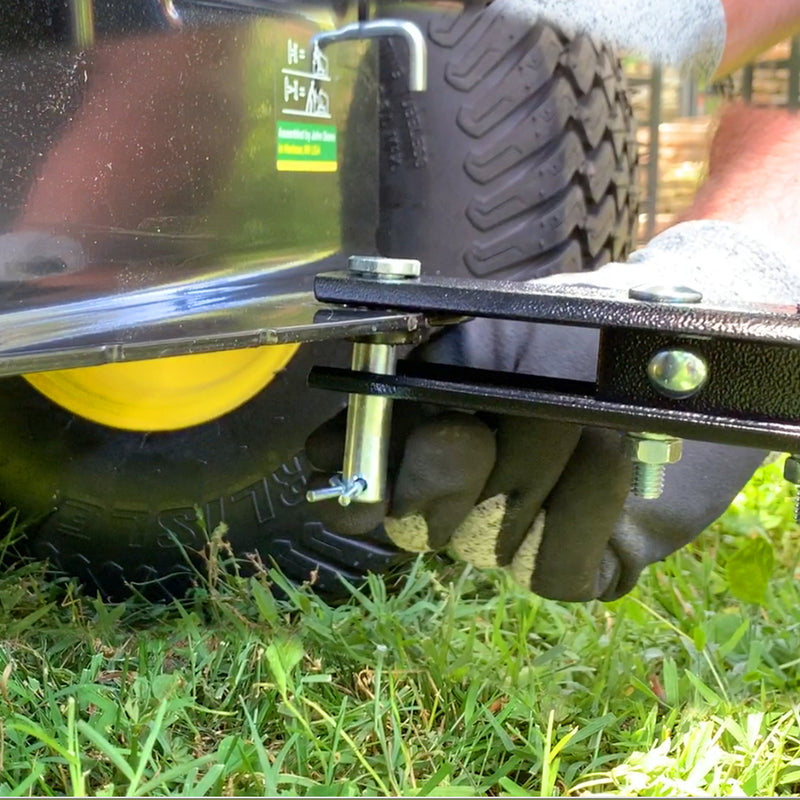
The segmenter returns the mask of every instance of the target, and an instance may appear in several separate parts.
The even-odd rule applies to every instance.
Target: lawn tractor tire
[[[408,91],[407,54],[401,41],[380,42],[379,74],[363,78],[379,82],[379,218],[373,231],[372,250],[391,256],[420,258],[425,274],[523,280],[557,272],[590,270],[628,255],[636,223],[635,148],[632,115],[616,55],[587,36],[567,37],[547,24],[519,23],[499,1],[489,5],[438,7],[415,4],[380,7],[381,15],[411,18],[425,31],[429,52],[429,86],[425,94]],[[152,597],[183,592],[193,579],[186,557],[202,551],[207,534],[224,520],[230,545],[242,559],[255,552],[264,564],[276,563],[293,581],[309,581],[332,598],[346,595],[340,576],[358,584],[369,571],[384,571],[405,559],[379,529],[371,537],[347,539],[318,521],[318,507],[304,500],[309,466],[302,451],[308,433],[344,406],[345,397],[305,387],[308,370],[314,364],[345,364],[350,356],[347,343],[304,344],[289,364],[255,397],[221,418],[177,431],[140,433],[115,429],[78,417],[39,394],[23,377],[0,381],[0,500],[4,508],[16,508],[32,553],[111,598],[123,597],[133,585]],[[344,219],[345,229],[358,229],[358,220]]]

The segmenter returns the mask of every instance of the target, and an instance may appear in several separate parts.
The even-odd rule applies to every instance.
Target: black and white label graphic
[[[286,66],[281,70],[283,82],[282,87],[283,92],[282,113],[295,116],[325,119],[331,119],[330,95],[325,87],[331,80],[328,58],[324,54],[318,46],[314,45],[309,59],[309,48],[289,39],[287,43]]]

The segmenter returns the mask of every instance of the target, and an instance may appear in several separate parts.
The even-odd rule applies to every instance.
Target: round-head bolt
[[[629,298],[644,302],[652,302],[674,304],[699,303],[702,299],[702,293],[689,287],[669,285],[643,285],[630,288],[628,294]]]
[[[657,391],[664,396],[673,399],[683,399],[693,396],[704,386],[708,378],[708,368],[705,360],[700,356],[690,351],[678,349],[666,349],[658,352],[650,360],[647,367],[647,374],[650,382]]]

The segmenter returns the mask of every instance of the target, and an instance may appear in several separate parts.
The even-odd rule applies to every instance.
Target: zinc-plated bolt
[[[634,462],[632,474],[631,491],[635,496],[644,499],[656,499],[660,497],[663,492],[665,477],[665,465],[660,465],[644,464],[640,462]]]
[[[645,433],[629,433],[626,438],[626,449],[633,462],[632,484],[631,490],[634,495],[646,499],[656,499],[662,495],[666,465],[679,461],[682,451],[682,440],[662,435]],[[658,353],[648,364],[648,375],[655,388],[665,395],[676,398],[687,397],[697,392],[705,382],[707,375],[705,361],[687,351],[676,351]],[[688,304],[699,303],[702,299],[702,293],[690,287],[675,285],[644,285],[630,288],[628,294],[629,298],[643,302],[674,304]],[[680,368],[672,374],[674,367]]]
[[[708,369],[706,361],[700,356],[688,350],[670,348],[657,352],[650,360],[647,367],[647,375],[654,388],[661,394],[672,399],[684,399],[690,397],[698,392],[706,382],[708,377]]]
[[[626,452],[633,462],[631,491],[635,496],[645,499],[656,499],[662,495],[666,465],[675,463],[680,459],[682,452],[682,439],[658,434],[644,433],[627,433],[626,438]]]
[[[419,277],[421,273],[421,261],[414,259],[407,259],[370,256],[353,256],[349,257],[349,272],[362,277],[368,277],[383,281],[404,280]]]
[[[794,454],[788,456],[784,464],[784,479],[800,487],[800,455]],[[798,493],[795,506],[795,520],[800,524],[800,489]]]
[[[702,299],[702,293],[689,287],[670,285],[643,285],[630,288],[628,294],[629,298],[645,302],[653,302],[674,304],[699,303]]]

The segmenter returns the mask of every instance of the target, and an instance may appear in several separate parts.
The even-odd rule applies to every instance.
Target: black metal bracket
[[[600,330],[596,380],[580,382],[401,360],[395,376],[376,375],[329,368],[315,367],[308,379],[311,386],[484,411],[543,417],[568,422],[800,453],[800,315],[797,307],[748,304],[726,308],[709,305],[645,301],[629,298],[625,292],[593,286],[570,284],[561,285],[435,278],[422,278],[392,284],[359,279],[348,273],[330,273],[317,276],[314,292],[320,301],[363,307],[401,309],[427,313],[496,318],[588,327]],[[681,398],[667,396],[648,378],[648,368],[655,353],[672,349],[690,350],[707,365],[708,378],[694,394]]]

